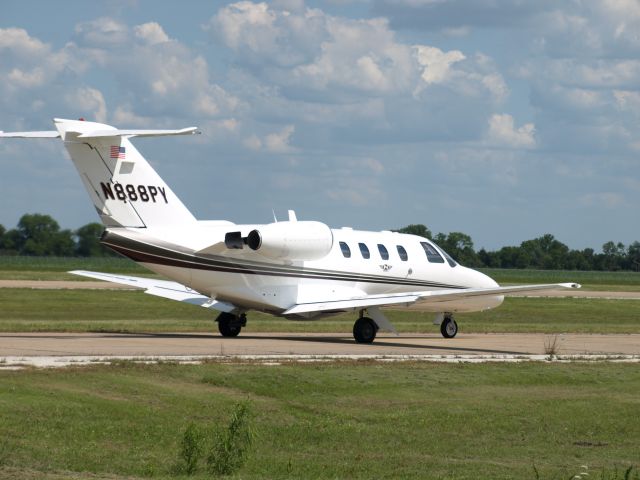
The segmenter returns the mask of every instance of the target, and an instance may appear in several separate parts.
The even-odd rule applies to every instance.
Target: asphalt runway
[[[373,344],[357,344],[349,334],[247,333],[235,338],[224,338],[216,334],[196,333],[135,333],[129,334],[107,333],[0,333],[0,362],[3,357],[58,356],[116,356],[139,357],[208,355],[214,356],[328,356],[371,355],[383,357],[388,355],[431,356],[544,355],[550,342],[556,340],[556,353],[563,355],[640,355],[640,334],[605,335],[601,334],[460,334],[454,339],[445,339],[438,334],[403,334],[399,336],[380,334]]]

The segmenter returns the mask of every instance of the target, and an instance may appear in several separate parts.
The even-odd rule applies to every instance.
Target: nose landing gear
[[[457,335],[458,331],[458,326],[456,322],[451,314],[446,314],[444,319],[440,325],[440,329],[441,333],[444,338],[453,338]]]

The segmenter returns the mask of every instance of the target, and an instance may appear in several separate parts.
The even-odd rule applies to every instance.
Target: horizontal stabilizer
[[[102,130],[85,132],[75,131],[75,133],[80,133],[77,138],[87,139],[94,138],[121,137],[147,137],[164,136],[187,135],[200,134],[196,127],[189,127],[184,129],[174,130],[121,130],[117,129],[109,130]],[[0,132],[0,138],[59,138],[61,134],[57,131],[27,131],[23,132]],[[68,132],[74,132],[73,128],[68,130]]]
[[[122,130],[118,129],[108,130],[102,130],[86,132],[79,135],[78,138],[91,138],[114,137],[124,136],[125,137],[143,137],[166,136],[200,134],[196,127],[190,127],[176,130],[140,130],[130,129]]]
[[[177,282],[138,277],[79,270],[75,270],[68,273],[135,287],[145,289],[145,293],[173,300],[213,309],[224,312],[232,312],[237,308],[232,304],[216,300],[201,294]]]
[[[60,136],[59,131],[42,131],[20,132],[4,132],[0,131],[0,138],[59,138]]]

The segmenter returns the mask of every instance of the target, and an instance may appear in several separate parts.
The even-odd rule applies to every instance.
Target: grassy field
[[[70,270],[78,269],[137,275],[153,276],[154,274],[130,260],[120,257],[94,258],[25,257],[0,257],[0,280],[12,279],[19,280],[87,280],[87,279],[66,273]],[[601,272],[538,270],[496,269],[479,269],[502,284],[578,282],[586,289],[599,290],[640,291],[640,272]]]
[[[635,364],[480,364],[440,365],[424,363],[380,364],[348,363],[266,366],[239,364],[209,364],[194,366],[125,364],[71,369],[0,372],[0,478],[97,478],[171,478],[183,430],[191,420],[204,427],[226,424],[235,402],[247,401],[252,412],[251,421],[257,437],[247,463],[233,478],[352,478],[535,479],[534,464],[542,479],[568,479],[588,465],[592,478],[600,478],[599,472],[639,465],[640,411],[640,371]]]
[[[0,280],[76,280],[81,281],[90,279],[65,273],[76,269],[100,271],[108,273],[119,273],[137,275],[156,275],[128,259],[121,257],[68,258],[64,257],[54,257],[0,256]]]
[[[615,272],[581,271],[509,269],[483,269],[479,270],[495,279],[500,284],[557,283],[575,282],[581,284],[584,289],[591,290],[620,291],[640,291],[640,272]]]
[[[144,332],[165,331],[215,331],[215,311],[150,296],[138,291],[0,289],[0,331],[26,332],[31,331],[78,331]],[[579,299],[563,298],[507,298],[501,307],[485,312],[456,315],[461,332],[540,332],[549,333],[572,332],[595,333],[640,333],[640,300]],[[296,322],[250,311],[245,332],[351,332],[356,314],[341,315],[311,322]],[[436,332],[437,328],[432,325],[434,314],[407,310],[387,310],[386,314],[400,332]]]

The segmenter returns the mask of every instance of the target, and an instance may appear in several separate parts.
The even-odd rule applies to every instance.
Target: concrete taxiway
[[[10,356],[71,356],[75,355],[126,356],[218,355],[231,356],[254,355],[470,355],[540,355],[548,353],[550,343],[556,341],[555,353],[567,355],[640,355],[640,334],[564,334],[556,335],[534,334],[461,334],[454,339],[445,339],[437,334],[403,334],[397,337],[389,334],[380,334],[372,345],[357,344],[349,334],[245,333],[236,338],[224,338],[216,334],[195,333],[0,333],[0,358]]]

